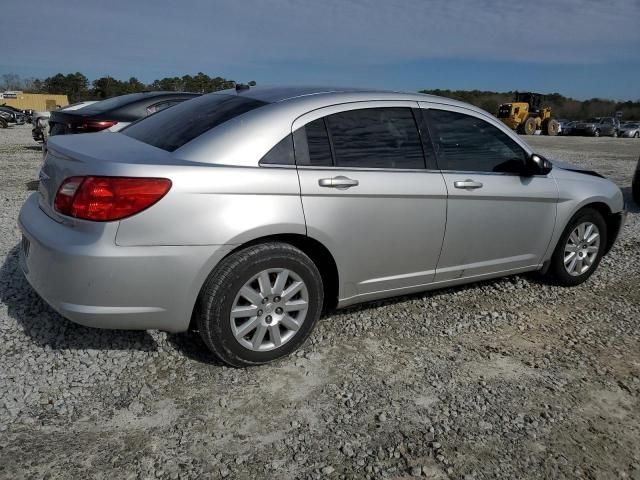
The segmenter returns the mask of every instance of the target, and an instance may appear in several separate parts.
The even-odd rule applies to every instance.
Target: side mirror
[[[539,155],[534,153],[529,157],[527,161],[526,170],[525,174],[529,176],[536,175],[547,175],[552,169],[552,165],[550,161],[543,157]]]

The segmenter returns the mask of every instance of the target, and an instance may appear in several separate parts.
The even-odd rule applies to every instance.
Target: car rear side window
[[[315,166],[331,166],[333,163],[331,147],[324,119],[320,118],[295,131],[294,136],[296,159],[298,165]]]
[[[390,108],[375,108],[345,111],[326,117],[326,122],[334,152],[336,166],[341,167],[416,169],[425,168],[424,156],[419,133],[411,108]]]
[[[518,173],[522,171],[527,155],[524,149],[500,129],[479,118],[456,112],[434,109],[430,109],[427,113],[430,119],[430,124],[437,153],[439,165],[442,170],[488,172]]]
[[[247,112],[265,105],[265,102],[241,96],[218,94],[209,94],[182,103],[154,114],[137,122],[122,130],[122,133],[143,142],[168,151],[172,152],[211,129]]]
[[[290,133],[274,146],[259,162],[262,165],[268,164],[275,165],[273,164],[284,165],[294,165],[295,163],[294,150],[292,136]]]

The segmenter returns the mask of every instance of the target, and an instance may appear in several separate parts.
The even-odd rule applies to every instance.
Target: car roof
[[[279,141],[292,132],[297,119],[307,114],[318,115],[321,109],[344,104],[359,104],[380,105],[389,102],[395,102],[404,106],[418,108],[418,102],[445,108],[453,107],[462,111],[474,112],[502,130],[509,129],[493,116],[479,108],[463,102],[447,98],[417,93],[410,93],[371,89],[335,87],[271,87],[261,86],[257,87],[224,90],[209,94],[204,97],[220,95],[243,97],[247,100],[265,101],[265,105],[254,109],[203,133],[175,150],[173,154],[176,158],[205,163],[212,163],[211,151],[216,151],[215,163],[231,165],[255,166],[259,159]],[[530,147],[516,137],[517,142],[530,154]],[[245,140],[251,136],[251,143]]]
[[[268,103],[279,103],[312,96],[320,97],[328,104],[367,100],[388,100],[390,99],[442,103],[476,109],[467,103],[448,98],[419,93],[396,91],[391,90],[328,86],[258,86],[246,88],[221,90],[213,94],[239,95]]]

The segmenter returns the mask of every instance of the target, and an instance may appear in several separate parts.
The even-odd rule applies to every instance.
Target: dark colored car
[[[595,117],[575,123],[571,128],[570,135],[587,136],[592,136],[596,137],[605,136],[617,137],[620,127],[619,120],[613,117]]]
[[[640,156],[638,161],[632,182],[632,195],[634,200],[636,204],[640,205]]]
[[[4,121],[0,122],[2,128],[6,128],[6,126],[13,124],[21,125],[25,123],[25,114],[21,111],[9,106],[0,106],[0,117]]]
[[[49,136],[68,134],[96,132],[107,129],[114,131],[120,130],[132,122],[184,101],[201,95],[196,93],[161,91],[163,92],[146,92],[124,95],[104,100],[93,104],[76,111],[58,111],[52,112],[49,122]]]

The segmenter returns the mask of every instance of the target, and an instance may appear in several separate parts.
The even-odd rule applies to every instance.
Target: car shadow
[[[61,316],[45,303],[31,287],[24,276],[19,265],[19,244],[6,255],[3,265],[0,269],[0,301],[6,305],[9,317],[13,318],[33,342],[43,348],[50,348],[54,350],[84,350],[88,349],[103,350],[125,350],[158,351],[158,345],[148,332],[140,331],[94,329],[75,324]]]
[[[197,331],[190,330],[186,332],[170,334],[167,335],[167,342],[181,354],[194,361],[214,366],[226,366],[206,345],[200,336]]]
[[[23,145],[22,148],[26,150],[37,151],[42,151],[43,149],[42,145]]]

